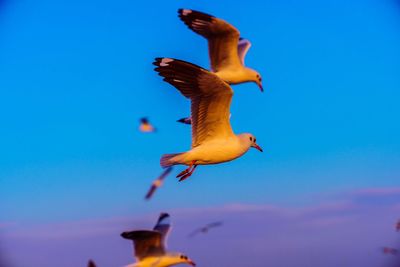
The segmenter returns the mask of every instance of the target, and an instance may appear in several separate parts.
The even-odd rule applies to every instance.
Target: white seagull
[[[211,63],[211,70],[223,80],[231,84],[237,84],[247,82],[253,82],[257,84],[262,92],[263,91],[261,75],[256,71],[245,66],[244,63],[245,56],[251,45],[249,41],[240,37],[240,33],[234,26],[223,20],[208,14],[189,9],[179,9],[178,12],[180,19],[192,30],[207,39],[209,48],[209,55]]]
[[[192,150],[182,153],[163,155],[160,161],[162,167],[166,167],[181,164],[190,166],[178,175],[181,181],[189,177],[198,165],[216,164],[230,161],[244,155],[252,146],[262,152],[262,149],[256,144],[256,139],[252,134],[246,133],[235,135],[230,124],[230,106],[233,94],[233,91],[230,86],[214,73],[193,64],[183,61],[170,58],[156,58],[153,64],[157,66],[155,69],[166,81],[175,87],[187,98],[191,99],[192,137]]]
[[[161,213],[157,222],[153,230],[140,230],[124,232],[120,235],[126,239],[132,240],[134,244],[134,254],[138,262],[125,267],[167,267],[182,264],[188,264],[195,267],[195,263],[185,255],[181,253],[176,253],[166,252],[165,247],[165,241],[170,229],[169,214],[165,213]]]

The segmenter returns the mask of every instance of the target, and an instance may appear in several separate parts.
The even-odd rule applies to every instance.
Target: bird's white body
[[[206,142],[184,153],[178,154],[174,157],[170,158],[168,164],[174,165],[178,164],[189,165],[194,161],[196,161],[196,165],[201,165],[216,164],[231,161],[241,156],[247,152],[251,146],[251,143],[248,137],[250,134],[243,134],[239,135],[233,135],[229,138],[221,139],[213,139]]]
[[[136,263],[125,266],[126,267],[167,267],[185,263],[184,262],[180,257],[179,254],[173,254],[169,253],[159,257],[147,257]]]
[[[238,84],[248,82],[257,82],[258,80],[257,76],[257,72],[251,69],[240,64],[239,64],[235,66],[231,66],[227,68],[224,68],[214,73],[223,80],[230,84]]]

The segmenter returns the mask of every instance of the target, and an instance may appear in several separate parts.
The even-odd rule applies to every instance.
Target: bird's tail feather
[[[183,153],[176,153],[174,154],[165,154],[161,157],[160,164],[163,168],[169,167],[177,164],[178,162],[176,157],[182,154]]]

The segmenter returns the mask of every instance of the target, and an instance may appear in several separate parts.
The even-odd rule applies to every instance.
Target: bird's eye
[[[256,138],[254,138],[254,142],[256,142]]]
[[[252,137],[249,138],[251,142],[253,139]]]

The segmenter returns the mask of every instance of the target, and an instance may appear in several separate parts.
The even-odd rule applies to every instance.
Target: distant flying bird
[[[140,123],[139,130],[142,132],[147,132],[145,133],[154,132],[157,130],[152,126],[154,125],[151,125],[148,119],[144,117],[140,119]]]
[[[187,264],[195,266],[195,263],[185,255],[180,253],[176,253],[166,252],[165,247],[165,241],[170,230],[169,214],[165,213],[161,213],[157,222],[153,230],[140,230],[124,232],[120,235],[126,239],[132,240],[134,244],[134,254],[137,260],[137,263],[126,266],[129,267],[166,267],[181,264]]]
[[[157,58],[153,64],[157,66],[155,69],[164,80],[174,86],[187,98],[191,99],[192,135],[192,150],[182,153],[163,155],[160,161],[162,167],[167,167],[180,164],[190,166],[177,176],[181,181],[191,176],[195,169],[199,165],[216,164],[230,161],[244,155],[252,146],[262,152],[262,149],[257,145],[255,137],[251,134],[247,133],[236,135],[233,132],[229,120],[230,108],[233,92],[230,86],[215,74],[193,64],[183,61],[170,58]]]
[[[189,237],[192,237],[200,233],[204,233],[202,234],[208,233],[208,231],[212,228],[219,227],[223,225],[223,223],[221,222],[212,222],[214,223],[210,223],[200,228],[196,229],[191,233],[190,232]]]
[[[151,198],[157,189],[158,188],[163,185],[163,181],[172,170],[174,168],[170,167],[166,169],[165,169],[161,175],[155,180],[153,182],[150,188],[145,197],[146,200],[152,199]]]
[[[208,14],[193,10],[187,9],[179,9],[178,12],[180,19],[192,30],[207,39],[209,48],[209,55],[211,63],[211,70],[220,78],[230,84],[237,84],[247,82],[253,82],[257,84],[262,92],[263,90],[261,75],[256,71],[248,67],[244,66],[244,60],[247,52],[252,44],[249,41],[240,37],[240,33],[234,26],[223,20]]]
[[[96,267],[96,265],[93,260],[89,260],[87,267]]]
[[[384,247],[383,246],[382,251],[384,254],[397,255],[399,251],[397,249],[389,247]]]
[[[397,232],[400,232],[400,220],[398,220],[397,224],[396,222],[396,227],[395,227]]]
[[[182,118],[178,120],[177,121],[177,122],[181,122],[181,123],[190,125],[192,122],[191,121],[191,117],[185,117],[187,118]]]

